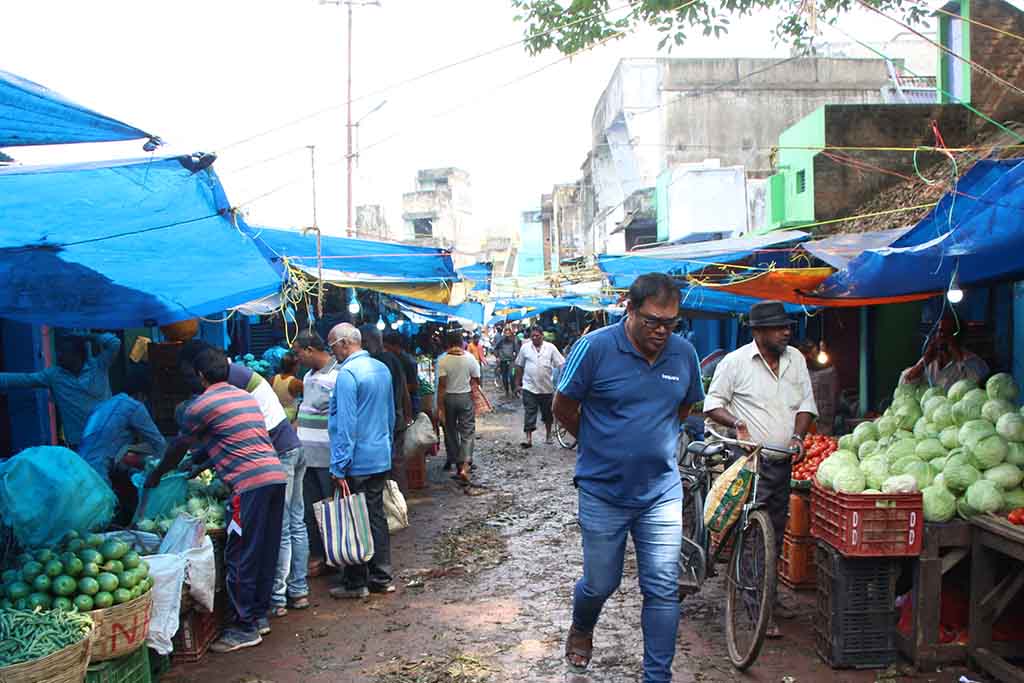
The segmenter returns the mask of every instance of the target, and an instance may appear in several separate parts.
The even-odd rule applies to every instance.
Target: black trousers
[[[350,491],[354,494],[361,492],[365,494],[369,520],[374,546],[374,555],[367,564],[345,567],[343,577],[344,586],[352,590],[364,587],[384,587],[392,582],[391,567],[390,537],[383,499],[383,492],[390,473],[385,472],[368,476],[347,478]]]
[[[547,427],[553,424],[552,402],[553,398],[553,394],[537,394],[523,389],[522,396],[524,407],[524,432],[531,432],[536,429],[537,415],[539,410],[543,422]]]
[[[784,534],[788,519],[789,507],[790,485],[792,466],[791,459],[772,460],[762,457],[760,463],[760,476],[756,501],[759,507],[765,510],[771,519],[775,537],[777,556],[781,556]]]
[[[313,511],[314,503],[333,497],[335,488],[329,469],[325,467],[307,467],[303,481],[303,487],[305,519],[309,541],[310,559],[325,560],[325,553],[322,536]]]
[[[225,551],[226,583],[229,598],[239,628],[248,632],[256,631],[259,619],[267,616],[270,607],[280,545],[286,487],[284,483],[265,486],[240,494],[240,512],[242,535],[228,533]]]

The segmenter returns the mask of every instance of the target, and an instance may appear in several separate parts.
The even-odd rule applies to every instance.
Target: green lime
[[[65,534],[64,538],[66,542],[70,542],[70,541],[75,539],[79,539],[80,537],[79,533],[75,530],[70,530]]]
[[[50,578],[54,578],[60,575],[65,571],[63,565],[58,559],[51,559],[45,563],[43,572]]]
[[[83,565],[81,575],[87,577],[94,577],[98,576],[101,572],[100,567],[95,563],[90,562]]]
[[[129,552],[130,548],[127,544],[121,541],[112,540],[108,540],[99,547],[99,550],[104,557],[110,560],[120,560],[123,556]]]
[[[105,564],[101,566],[103,570],[111,573],[118,574],[122,573],[125,569],[123,563],[118,560],[110,560]]]
[[[28,601],[29,609],[41,608],[46,610],[50,609],[52,602],[51,598],[47,593],[36,592],[29,595]]]
[[[78,591],[87,596],[95,595],[100,589],[100,585],[97,580],[91,577],[84,577],[78,581]]]
[[[97,609],[105,609],[113,605],[114,600],[113,596],[110,592],[102,591],[94,595],[94,604]]]
[[[74,606],[81,612],[88,612],[93,610],[94,606],[94,600],[88,595],[78,595],[74,600]]]
[[[122,588],[118,588],[113,594],[115,604],[122,604],[131,600],[132,599],[131,592],[127,589]]]
[[[86,545],[92,548],[97,548],[103,544],[104,540],[102,536],[97,534],[90,534],[85,538]]]
[[[102,572],[97,578],[99,589],[106,592],[114,592],[121,584],[121,583],[118,577],[108,572]]]
[[[24,564],[22,567],[22,577],[25,582],[32,582],[35,578],[35,577],[42,573],[44,567],[38,562],[33,560]]]
[[[74,603],[67,597],[62,596],[54,598],[52,608],[64,611],[72,611],[74,607]]]
[[[81,538],[76,538],[67,543],[67,548],[68,551],[77,553],[81,550],[86,547],[85,543]]]
[[[22,581],[17,581],[7,585],[7,592],[9,597],[12,601],[16,601],[19,599],[27,598],[32,591],[32,588],[29,584]]]
[[[62,556],[61,560],[64,566],[65,574],[74,577],[81,575],[84,567],[82,560],[72,553],[66,553]]]
[[[126,569],[134,569],[138,567],[141,561],[141,559],[137,552],[133,551],[129,551],[121,558],[120,558]]]
[[[36,552],[35,559],[44,565],[51,560],[54,559],[55,555],[53,551],[49,549],[43,549]]]
[[[21,574],[15,569],[8,569],[3,571],[1,575],[3,584],[10,584],[19,581],[21,578]]]
[[[77,590],[77,581],[69,575],[62,575],[51,581],[51,591],[58,596],[69,596],[74,594]]]
[[[145,578],[149,576],[149,566],[147,561],[142,560],[136,570],[139,574],[141,578]]]
[[[33,580],[32,584],[34,592],[41,593],[46,593],[50,591],[51,581],[50,577],[45,574],[41,574]]]

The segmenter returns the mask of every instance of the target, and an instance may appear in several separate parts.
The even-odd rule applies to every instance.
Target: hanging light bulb
[[[360,305],[354,294],[348,306],[348,310],[350,314],[355,315],[359,313],[361,309]]]
[[[959,304],[964,299],[964,291],[960,288],[958,276],[959,263],[957,263],[952,275],[949,287],[946,294],[947,300],[953,304]]]
[[[822,365],[826,365],[829,361],[829,356],[827,352],[826,347],[824,340],[822,340],[819,345],[819,351],[816,357],[817,362]]]
[[[556,316],[553,316],[552,320],[553,324],[557,324],[556,325],[560,322],[559,321],[557,314]]]
[[[386,324],[382,317],[381,319],[377,320],[376,326],[378,330],[382,331],[386,328]]]
[[[400,326],[400,321],[393,321],[390,326],[392,330],[398,330]]]
[[[405,320],[401,318],[397,320],[396,320],[394,324],[395,329],[397,329],[401,327],[405,324]]]

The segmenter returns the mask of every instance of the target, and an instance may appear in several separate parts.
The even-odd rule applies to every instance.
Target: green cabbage
[[[944,474],[940,471],[935,477],[932,482],[932,486],[940,486],[944,488],[948,488],[945,485]]]
[[[883,493],[914,493],[918,491],[917,484],[914,476],[904,474],[891,476],[883,482],[881,489]]]
[[[853,451],[857,452],[860,446],[867,441],[877,441],[879,434],[876,425],[872,422],[862,422],[856,426],[852,433],[853,437],[852,441],[854,446]]]
[[[1007,445],[1007,451],[1006,462],[1013,464],[1019,467],[1024,467],[1024,444],[1015,442],[1009,442]]]
[[[839,438],[838,443],[838,450],[850,450],[853,448],[853,444],[854,438],[852,434],[848,434]]]
[[[933,459],[928,462],[936,472],[942,472],[945,468],[949,455],[945,456],[941,456]]]
[[[890,437],[895,433],[898,427],[898,420],[890,415],[888,416],[884,416],[878,419],[875,424],[880,438]]]
[[[938,438],[927,438],[918,442],[915,449],[915,455],[925,461],[929,461],[939,457],[946,456],[947,452]]]
[[[979,480],[980,474],[977,469],[968,463],[952,462],[953,458],[949,458],[943,471],[945,486],[950,490],[956,493],[961,493],[965,491],[974,483]]]
[[[908,455],[895,460],[893,462],[890,468],[891,474],[896,475],[907,473],[907,468],[913,463],[920,463],[924,464],[922,460],[915,455]]]
[[[996,466],[1004,461],[1008,452],[1006,441],[996,433],[983,439],[972,448],[968,449],[968,454],[971,462],[978,470],[986,470]]]
[[[865,477],[858,467],[850,465],[841,465],[833,478],[833,489],[838,492],[849,494],[860,494],[865,488]]]
[[[928,385],[921,383],[915,385],[914,397],[919,404],[924,404],[924,397],[930,388]]]
[[[960,445],[958,435],[959,429],[954,426],[943,428],[939,435],[939,439],[942,446],[948,450],[952,450]]]
[[[977,383],[969,379],[963,379],[954,383],[947,392],[947,397],[951,403],[959,402],[970,390],[978,388]]]
[[[987,421],[978,419],[969,421],[962,425],[958,433],[958,440],[960,444],[969,450],[974,448],[982,440],[997,433],[994,426]]]
[[[893,463],[904,457],[915,456],[917,442],[911,439],[903,439],[895,442],[887,449],[886,454]]]
[[[927,438],[931,436],[937,436],[939,432],[934,425],[928,422],[926,418],[922,417],[915,423],[913,431],[914,437],[919,440]]]
[[[895,389],[893,395],[893,403],[904,399],[917,400],[917,390],[920,385],[918,384],[900,384]]]
[[[922,403],[922,410],[924,418],[930,422],[935,411],[939,406],[950,403],[945,397],[935,396],[930,398],[925,402]]]
[[[1003,510],[1008,511],[1019,508],[1024,507],[1024,488],[1018,488],[1012,489],[1003,493]]]
[[[878,441],[870,440],[861,444],[858,450],[858,458],[862,461],[878,451],[879,447]]]
[[[815,477],[818,484],[824,488],[831,489],[833,485],[833,478],[835,474],[840,468],[842,464],[841,460],[834,459],[834,454],[821,462],[816,472]]]
[[[932,423],[940,429],[955,425],[955,420],[953,412],[953,404],[948,401],[937,408],[932,415]]]
[[[913,476],[917,484],[918,490],[922,490],[933,482],[934,477],[934,473],[928,463],[921,461],[915,461],[907,464],[903,473],[907,475]]]
[[[983,404],[982,409],[982,417],[995,425],[1002,415],[1010,413],[1019,416],[1015,406],[1004,400],[998,399],[990,399]]]
[[[1006,440],[1012,442],[1024,443],[1024,416],[1016,412],[1011,412],[1001,415],[996,422],[996,431]]]
[[[1019,395],[1019,390],[1017,385],[1012,376],[1007,373],[998,373],[991,376],[988,380],[985,387],[986,393],[990,398],[1004,400],[1008,402],[1016,402]]]
[[[970,421],[982,419],[982,408],[984,404],[984,400],[972,399],[968,396],[953,405],[952,412],[955,423],[962,426]]]
[[[869,488],[862,491],[862,495],[872,494],[876,495],[882,493],[881,489]]]
[[[924,519],[929,522],[947,522],[956,515],[956,497],[944,487],[932,485],[922,489],[922,498]]]
[[[919,405],[915,402],[911,400],[894,404],[894,411],[893,415],[897,418],[899,429],[908,430],[912,430],[918,419],[922,418],[922,413]]]
[[[970,506],[967,501],[965,496],[961,496],[957,501],[957,515],[966,520],[977,515],[978,511]]]
[[[987,470],[983,474],[983,478],[996,484],[1003,490],[1011,490],[1017,488],[1020,484],[1024,476],[1019,468],[1014,465],[1005,462]]]
[[[934,386],[927,389],[923,394],[920,400],[920,402],[924,407],[931,398],[938,397],[945,398],[945,392],[940,386]]]
[[[857,456],[854,452],[847,450],[841,449],[834,452],[828,459],[834,459],[838,462],[854,466],[859,465],[859,460]]]
[[[1003,498],[1000,488],[994,483],[990,481],[982,479],[972,484],[967,490],[965,496],[968,505],[972,508],[980,512],[996,512],[1003,506]]]
[[[860,463],[860,469],[864,476],[866,486],[871,488],[880,489],[882,484],[890,475],[888,463],[883,456],[868,459]]]

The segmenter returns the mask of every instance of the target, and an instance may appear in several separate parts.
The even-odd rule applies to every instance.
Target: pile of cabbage
[[[853,433],[839,439],[839,449],[820,464],[816,477],[817,485],[843,493],[865,494],[922,492],[924,518],[932,522],[945,522],[958,515],[965,519],[980,513],[996,513],[1024,507],[1024,408],[1018,408],[1019,389],[1010,374],[1000,373],[992,376],[982,388],[970,380],[957,381],[946,394],[940,388],[917,385],[901,385],[895,390],[893,403],[877,421],[858,424]]]
[[[150,518],[143,518],[137,521],[136,528],[143,531],[165,535],[179,514],[186,513],[202,521],[207,529],[224,529],[226,525],[226,511],[224,501],[229,495],[229,490],[223,482],[215,476],[211,470],[206,470],[188,482],[189,495],[185,502],[170,509],[167,513]]]
[[[267,360],[258,360],[252,353],[247,353],[236,357],[234,362],[244,365],[255,372],[267,378],[271,377],[274,372],[273,364]]]

